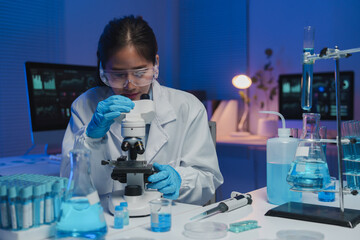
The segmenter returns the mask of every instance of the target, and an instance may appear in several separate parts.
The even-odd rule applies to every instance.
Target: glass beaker
[[[149,202],[150,206],[151,216],[151,230],[154,232],[165,232],[170,231],[171,225],[171,209],[172,201],[168,199],[154,199]]]
[[[293,189],[304,191],[317,191],[325,188],[331,183],[328,167],[322,145],[320,142],[319,128],[320,114],[312,113],[303,113],[303,131],[297,149],[296,154],[287,177],[287,182],[291,185]]]
[[[60,217],[56,227],[56,237],[58,238],[77,237],[82,238],[97,239],[103,237],[107,232],[107,226],[104,217],[103,209],[100,203],[99,197],[90,176],[90,151],[85,149],[75,149],[70,152],[71,170],[64,202],[62,203]]]

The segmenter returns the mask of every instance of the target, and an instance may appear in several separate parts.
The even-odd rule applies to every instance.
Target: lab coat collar
[[[160,125],[163,125],[172,121],[176,120],[176,114],[172,106],[168,100],[167,95],[166,97],[167,92],[162,89],[160,85],[157,81],[154,81],[152,91],[153,89],[153,98],[155,106],[156,115],[156,119],[159,121]]]
[[[166,95],[168,93],[164,90],[156,80],[153,84],[153,98],[155,106],[156,115],[154,120],[152,121],[148,138],[147,142],[148,144],[146,147],[145,156],[149,164],[153,160],[155,156],[160,150],[167,142],[169,138],[168,134],[164,128],[164,125],[173,121],[176,120],[176,116],[175,112],[173,108],[169,102]]]

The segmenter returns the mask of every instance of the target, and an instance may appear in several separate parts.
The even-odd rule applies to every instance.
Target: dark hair
[[[99,40],[97,53],[98,61],[98,65],[101,60],[102,66],[106,65],[106,63],[112,56],[115,52],[129,45],[134,46],[138,53],[147,60],[153,62],[155,65],[155,59],[158,49],[156,38],[154,33],[152,29],[145,20],[142,19],[142,17],[135,17],[132,15],[121,18],[112,20],[106,25],[102,34]]]

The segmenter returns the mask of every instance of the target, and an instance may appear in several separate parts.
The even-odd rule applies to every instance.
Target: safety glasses
[[[151,68],[132,69],[126,70],[104,70],[100,69],[100,76],[102,81],[108,86],[114,88],[123,88],[127,86],[130,82],[134,85],[140,87],[149,85],[157,78],[155,70],[155,66]]]

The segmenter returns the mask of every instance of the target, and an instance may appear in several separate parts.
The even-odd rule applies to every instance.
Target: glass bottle
[[[61,206],[60,216],[56,226],[56,234],[57,238],[61,238],[74,237],[95,239],[102,238],[107,232],[107,226],[104,217],[103,209],[100,203],[99,197],[90,176],[90,165],[89,161],[90,157],[90,151],[85,149],[75,149],[70,152],[71,170],[64,201]]]
[[[314,113],[303,113],[303,132],[298,145],[294,159],[287,177],[287,182],[291,185],[293,189],[304,191],[317,191],[325,188],[331,183],[328,167],[322,145],[320,142],[319,128],[320,114]]]

